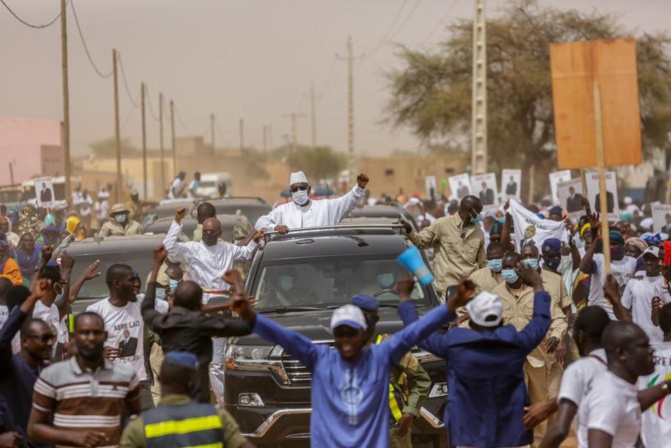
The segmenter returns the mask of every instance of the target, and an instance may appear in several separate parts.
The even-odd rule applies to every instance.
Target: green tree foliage
[[[114,137],[109,137],[104,139],[95,141],[89,145],[92,152],[95,156],[103,158],[114,157],[116,156],[116,141]],[[138,149],[132,145],[128,139],[121,139],[121,153],[122,157],[127,156],[131,156],[139,154]]]
[[[549,48],[550,44],[586,40],[632,37],[631,33],[621,27],[615,17],[597,12],[586,14],[572,10],[565,11],[542,7],[532,0],[515,0],[487,22],[489,168],[496,171],[502,168],[522,167],[526,184],[530,166],[535,163],[538,173],[548,160],[554,160],[554,129]],[[393,127],[407,127],[424,142],[446,141],[460,146],[466,152],[470,148],[471,114],[472,80],[472,20],[462,19],[450,24],[448,39],[429,51],[399,47],[400,68],[386,73],[391,95],[386,111],[386,119]],[[671,58],[667,50],[671,40],[666,34],[644,34],[636,36],[644,149],[667,148],[668,134],[671,130]]]

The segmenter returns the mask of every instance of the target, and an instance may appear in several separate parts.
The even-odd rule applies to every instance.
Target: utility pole
[[[163,99],[163,95],[161,92],[159,95],[159,110],[160,132],[160,156],[161,178],[161,187],[160,198],[164,198],[165,186],[165,171],[164,148],[164,133],[163,118],[164,112]]]
[[[286,114],[282,116],[291,118],[291,127],[292,127],[291,131],[292,139],[291,152],[294,153],[297,151],[297,119],[305,116],[304,114],[294,113]]]
[[[174,101],[170,99],[170,110],[171,128],[172,148],[173,170],[174,171],[173,176],[177,172],[176,163],[176,140],[175,133],[174,110]]]
[[[244,119],[240,118],[239,121],[239,132],[240,148],[241,154],[245,154],[244,143]]]
[[[67,26],[66,12],[67,0],[60,0],[61,12],[60,16],[61,20],[61,35],[62,57],[63,112],[62,140],[64,159],[65,193],[65,201],[71,201],[71,194],[72,190],[71,181],[70,139],[69,95],[68,61]]]
[[[144,189],[143,194],[144,199],[147,200],[148,192],[147,164],[146,124],[145,94],[146,86],[143,81],[141,84],[141,102],[142,124],[142,141],[143,163],[143,185]]]
[[[264,154],[267,153],[268,145],[268,127],[264,125],[263,128],[263,148]]]
[[[268,125],[268,142],[269,148],[273,148],[272,129],[272,125]]]
[[[212,154],[212,160],[214,163],[215,157],[215,118],[214,114],[210,115],[211,132],[211,136]]]
[[[354,132],[354,88],[353,65],[354,58],[353,57],[353,45],[351,36],[349,36],[347,41],[348,61],[348,163],[350,182],[352,181],[355,175]]]
[[[485,0],[475,0],[475,13],[473,25],[473,65],[472,108],[472,150],[471,175],[485,174],[487,170],[487,67],[486,44],[486,27]]]
[[[315,149],[317,145],[317,135],[316,112],[316,97],[315,93],[314,84],[312,84],[310,93],[311,105],[311,123],[312,145],[313,149]]]
[[[112,50],[113,57],[114,88],[114,107],[115,129],[116,162],[116,177],[115,200],[116,203],[121,202],[121,189],[123,185],[123,181],[121,169],[121,143],[120,130],[119,107],[118,71],[117,64],[118,58],[116,48]]]

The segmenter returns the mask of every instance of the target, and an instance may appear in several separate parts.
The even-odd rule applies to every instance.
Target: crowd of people
[[[663,447],[671,440],[671,426],[667,421],[671,375],[671,274],[664,235],[646,232],[650,220],[646,212],[630,207],[620,221],[609,223],[609,247],[604,247],[600,218],[585,204],[584,215],[572,221],[560,207],[525,207],[539,219],[562,224],[567,238],[516,239],[516,223],[507,204],[484,211],[480,198],[466,195],[460,202],[425,200],[415,196],[397,198],[416,222],[398,221],[410,242],[433,255],[434,288],[445,303],[420,318],[410,298],[415,283],[411,275],[391,279],[400,298],[398,313],[406,328],[393,335],[378,333],[378,299],[362,293],[333,312],[330,324],[336,350],[283,327],[255,310],[255,299],[246,296],[238,263],[248,262],[268,232],[286,234],[301,228],[337,225],[362,201],[372,201],[366,189],[369,178],[361,173],[350,191],[336,199],[313,200],[306,174],[292,173],[288,184],[292,199],[257,220],[254,230],[234,243],[225,241],[213,205],[202,201],[195,211],[198,227],[191,242],[182,237],[182,222],[188,210],[179,208],[161,246],[154,250],[152,270],[143,287],[139,273],[120,259],[103,274],[110,295],[75,316],[71,310],[84,284],[102,275],[95,261],[72,280],[75,260],[62,250],[57,263],[53,253],[63,241],[93,234],[103,237],[141,234],[141,206],[136,191],[128,204],[113,204],[96,231],[90,231],[91,199],[86,192],[75,191],[70,210],[49,211],[30,206],[0,211],[0,447],[79,446],[83,447],[208,446],[252,447],[223,407],[222,360],[227,337],[255,334],[278,344],[312,371],[311,445],[319,447],[412,447],[412,426],[430,392],[431,379],[410,351],[415,344],[444,359],[448,392],[444,421],[450,447],[559,447],[574,426],[580,447]],[[168,194],[173,198],[196,194],[200,175],[187,188],[183,171],[173,180]],[[212,299],[228,295],[227,303]]]

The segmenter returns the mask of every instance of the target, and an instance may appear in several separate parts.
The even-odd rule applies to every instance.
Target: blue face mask
[[[284,291],[288,291],[292,289],[293,287],[293,278],[289,276],[280,276],[278,282],[278,286],[280,290]]]
[[[120,215],[115,215],[115,221],[118,223],[122,224],[126,222],[127,220],[127,216],[124,214],[118,214]]]
[[[160,287],[156,289],[156,299],[161,300],[165,300],[166,292],[164,288]]]
[[[394,284],[394,275],[391,273],[386,273],[377,276],[377,280],[379,285],[383,288],[391,288]]]
[[[504,269],[501,271],[502,277],[506,283],[511,284],[516,283],[519,278],[519,276],[514,269]]]
[[[522,262],[533,269],[537,270],[539,268],[539,264],[538,259],[526,259]]]
[[[488,265],[492,271],[498,273],[502,271],[502,259],[498,258],[500,259],[493,259],[488,261]]]
[[[169,279],[169,287],[171,292],[174,293],[177,287],[180,282],[180,280]]]

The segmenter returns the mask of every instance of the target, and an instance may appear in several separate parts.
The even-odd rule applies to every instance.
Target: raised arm
[[[163,242],[163,244],[171,260],[176,261],[185,262],[187,252],[187,248],[184,243],[180,243],[179,239],[182,229],[181,222],[186,214],[186,209],[183,208],[176,211],[175,215],[175,219],[170,228]]]
[[[592,262],[595,251],[600,240],[598,230],[600,226],[598,216],[594,213],[590,218],[590,223],[594,236],[592,243],[588,248],[585,254],[580,263],[580,271],[586,274],[592,274],[594,270],[594,267]],[[596,232],[593,231],[596,229]]]
[[[501,235],[501,242],[506,250],[516,251],[516,248],[511,239],[511,225],[513,221],[512,215],[508,212],[510,204],[510,200],[507,200],[504,205],[505,217]]]
[[[336,224],[340,223],[357,205],[364,194],[366,185],[369,181],[368,175],[363,174],[359,174],[357,178],[357,185],[353,187],[351,191],[339,198],[328,200],[328,206],[332,214],[333,222]]]
[[[157,332],[156,324],[154,326],[154,320],[162,314],[155,310],[156,290],[157,284],[156,282],[159,269],[167,257],[167,251],[164,246],[160,246],[154,250],[154,261],[144,298],[141,305],[141,311],[144,323],[153,331]]]
[[[245,261],[250,259],[254,251],[258,246],[258,242],[262,239],[264,235],[264,231],[260,230],[254,235],[253,240],[244,246],[240,246],[230,243],[226,243],[233,253],[233,261]]]

